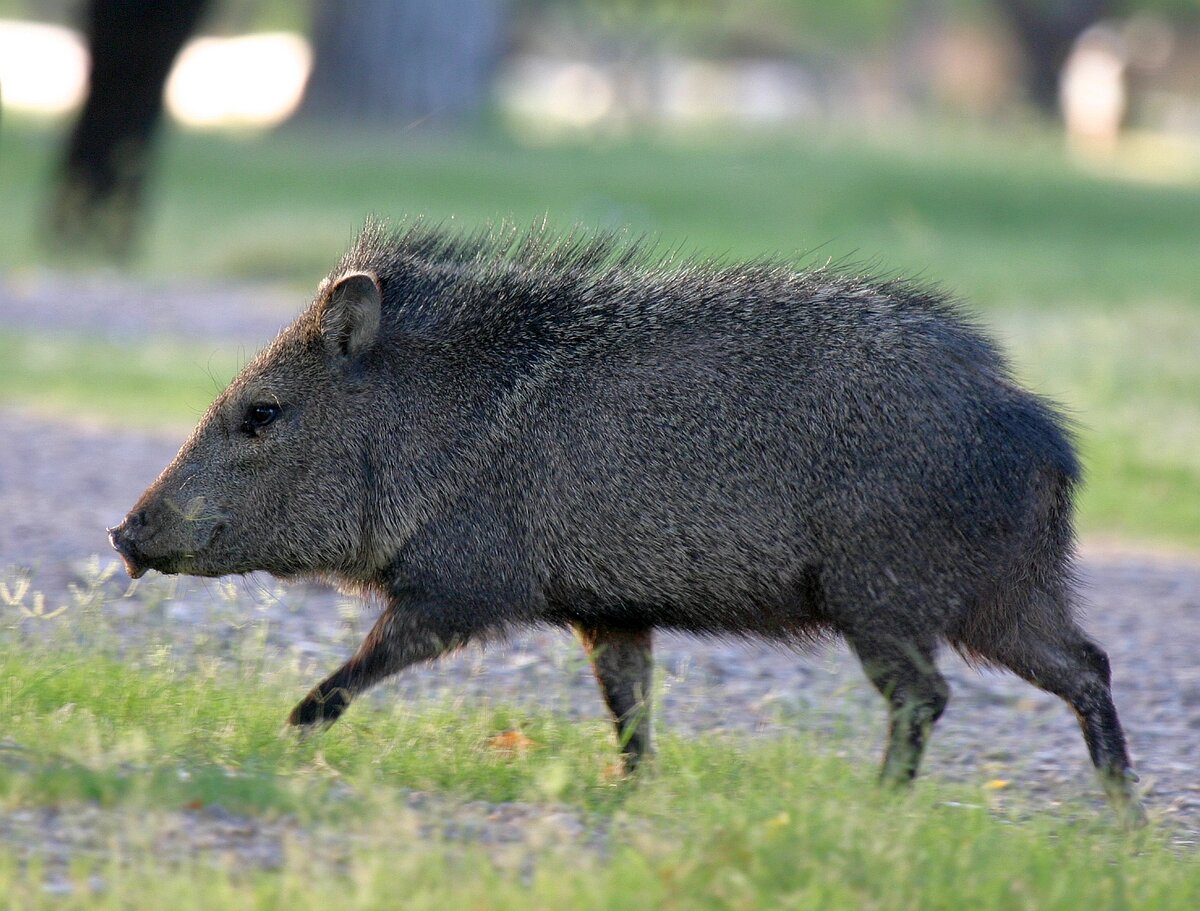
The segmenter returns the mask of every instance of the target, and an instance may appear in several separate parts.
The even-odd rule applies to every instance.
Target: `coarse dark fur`
[[[419,225],[392,232],[370,223],[301,317],[237,377],[112,537],[131,569],[215,575],[264,569],[282,576],[317,575],[386,597],[384,613],[356,655],[297,706],[291,723],[305,726],[335,720],[358,692],[392,673],[474,639],[533,624],[574,626],[588,649],[631,767],[650,749],[651,631],[661,628],[798,643],[827,634],[844,636],[891,707],[891,731],[883,775],[894,783],[912,779],[930,729],[946,705],[949,690],[934,662],[943,641],[975,660],[1003,666],[1062,698],[1078,713],[1090,754],[1114,803],[1136,816],[1129,759],[1111,696],[1107,658],[1073,619],[1072,498],[1081,472],[1062,419],[1050,405],[1015,384],[999,352],[942,295],[906,282],[879,282],[774,263],[674,262],[605,235],[571,238],[507,229],[463,237]]]

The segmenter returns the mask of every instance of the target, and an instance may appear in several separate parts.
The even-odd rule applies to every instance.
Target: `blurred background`
[[[297,310],[367,216],[422,216],[467,228],[500,219],[628,230],[672,246],[738,257],[777,253],[806,266],[914,275],[960,294],[1012,353],[1022,380],[1065,403],[1078,423],[1089,476],[1082,521],[1089,538],[1200,550],[1200,0],[523,0],[161,0],[0,0],[0,406],[133,428],[183,427],[196,417],[245,352],[270,338],[246,314],[276,326]]]

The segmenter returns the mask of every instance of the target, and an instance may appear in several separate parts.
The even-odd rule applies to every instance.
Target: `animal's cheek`
[[[285,466],[299,456],[294,447],[287,445],[275,438],[264,437],[241,441],[222,455],[223,471],[241,476],[250,476],[257,477],[277,466]]]

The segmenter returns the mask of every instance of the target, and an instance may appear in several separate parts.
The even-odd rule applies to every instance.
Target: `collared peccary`
[[[630,767],[650,750],[651,637],[656,628],[801,643],[830,634],[845,637],[891,710],[882,778],[899,784],[913,778],[928,734],[949,699],[934,656],[943,641],[975,661],[1003,666],[1065,700],[1078,716],[1091,757],[1114,805],[1136,816],[1130,760],[1110,692],[1109,660],[1072,617],[1072,493],[1081,473],[1062,420],[1047,403],[1015,385],[999,353],[939,295],[903,282],[880,283],[775,264],[672,263],[607,237],[561,238],[506,229],[463,238],[418,225],[392,230],[370,223],[304,312],[215,401],[179,454],[110,535],[133,577],[149,570],[211,576],[265,569],[279,576],[313,575],[385,597],[384,612],[356,654],[294,708],[290,724],[307,727],[338,718],[356,694],[393,673],[478,638],[533,624],[573,626],[584,640]]]

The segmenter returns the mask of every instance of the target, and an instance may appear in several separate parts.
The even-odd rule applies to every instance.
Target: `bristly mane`
[[[456,232],[419,218],[394,225],[369,217],[354,244],[338,265],[339,270],[372,268],[382,276],[405,272],[415,264],[436,268],[469,269],[476,278],[513,269],[549,275],[597,279],[617,272],[640,275],[677,273],[681,268],[718,272],[730,265],[721,259],[682,255],[678,249],[666,250],[644,236],[633,236],[621,231],[593,231],[577,228],[566,233],[555,232],[544,221],[524,228],[508,221],[467,232]],[[790,270],[782,260],[763,260],[750,268]]]
[[[743,261],[664,246],[652,239],[619,231],[595,231],[577,228],[563,234],[540,222],[525,228],[506,221],[464,233],[418,218],[393,224],[371,217],[331,276],[354,270],[374,272],[384,288],[384,312],[407,331],[440,335],[483,330],[490,336],[538,336],[550,329],[555,334],[588,324],[638,323],[666,315],[685,318],[703,309],[711,320],[740,322],[748,306],[769,320],[769,311],[795,307],[817,312],[832,304],[872,310],[909,314],[901,322],[934,323],[956,335],[967,359],[1006,375],[1009,371],[994,346],[956,300],[932,284],[879,273],[851,261],[825,263],[805,269],[797,260],[774,254]]]

